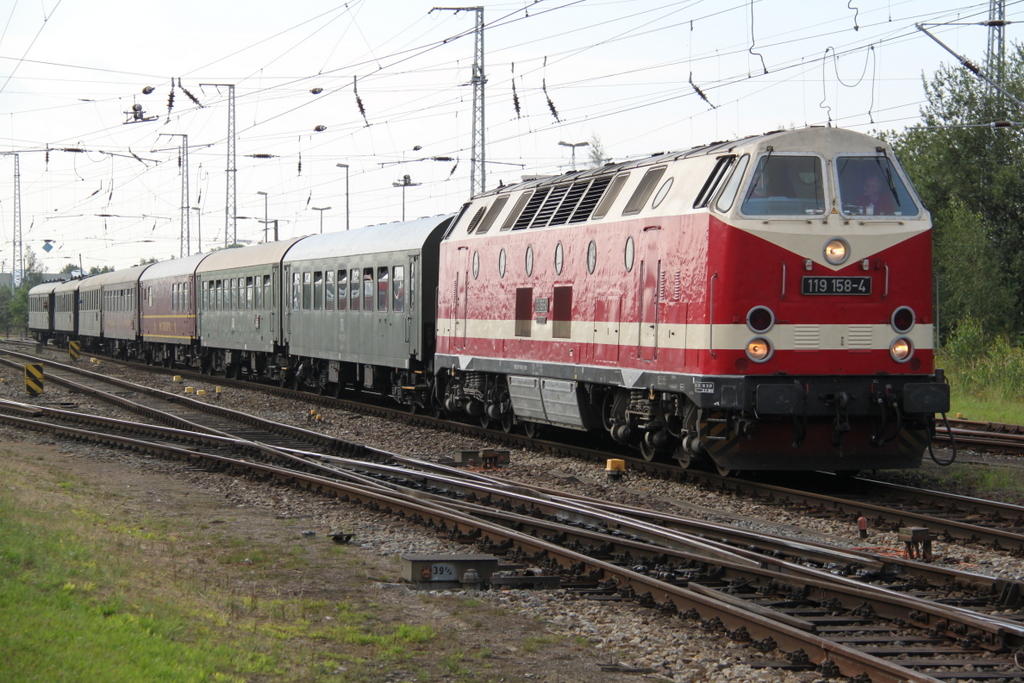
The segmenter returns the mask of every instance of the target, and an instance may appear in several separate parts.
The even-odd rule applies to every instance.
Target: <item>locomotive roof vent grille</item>
[[[551,188],[548,187],[537,190],[532,196],[512,228],[514,230],[526,229],[531,223],[549,193]]]
[[[657,184],[665,173],[667,167],[662,166],[648,170],[638,185],[623,211],[621,215],[632,215],[640,213],[640,212],[653,192]]]
[[[517,200],[512,210],[500,229],[502,231],[506,231],[512,228],[521,213],[533,194],[530,190],[522,194]]]
[[[485,234],[491,227],[511,196],[509,195],[504,195],[497,198],[478,227],[476,233],[479,234]]]
[[[530,228],[537,228],[547,226],[551,218],[555,213],[562,202],[570,187],[569,185],[561,185],[551,188],[544,203],[531,222]]]
[[[486,208],[485,206],[481,206],[475,214],[472,219],[469,223],[466,230],[467,234],[471,234],[482,219],[484,215]]]
[[[589,181],[584,180],[572,184],[552,218],[548,225],[563,225],[567,223],[572,215],[580,199],[584,194],[589,184]]]
[[[583,222],[587,220],[611,182],[613,176],[609,175],[605,175],[593,179],[586,193],[578,205],[569,221],[571,223]]]

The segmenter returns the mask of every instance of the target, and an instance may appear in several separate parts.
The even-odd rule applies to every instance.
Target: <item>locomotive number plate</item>
[[[872,281],[870,277],[846,277],[824,276],[803,276],[802,281],[802,294],[807,295],[871,295]]]

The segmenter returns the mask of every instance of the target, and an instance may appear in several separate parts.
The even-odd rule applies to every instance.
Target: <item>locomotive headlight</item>
[[[910,339],[906,337],[898,337],[890,343],[890,356],[897,362],[902,363],[908,361],[913,354],[914,348]]]
[[[906,334],[914,327],[916,320],[916,315],[911,307],[903,306],[896,309],[893,313],[891,319],[891,325],[896,332],[902,334]]]
[[[825,245],[823,253],[826,260],[833,265],[838,265],[843,263],[849,258],[849,246],[847,242],[840,238],[833,238]]]
[[[775,320],[773,312],[768,308],[764,306],[756,306],[749,311],[746,317],[746,323],[749,329],[756,333],[763,334],[773,327]]]
[[[773,351],[771,344],[766,338],[761,337],[757,337],[750,340],[746,346],[746,354],[751,361],[761,363],[770,359]]]

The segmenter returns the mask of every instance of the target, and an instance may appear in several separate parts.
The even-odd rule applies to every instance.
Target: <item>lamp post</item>
[[[572,171],[576,171],[575,162],[575,152],[577,147],[582,147],[589,146],[589,142],[584,142],[572,143],[561,141],[557,143],[559,146],[570,147],[572,152],[571,161]]]
[[[264,228],[264,242],[267,242],[267,233],[269,224],[268,215],[268,193],[263,191],[258,191],[257,194],[264,196],[265,209],[264,222],[263,220]]]
[[[393,187],[402,187],[402,221],[405,221],[405,188],[412,186],[418,186],[421,184],[412,182],[409,174],[405,174],[400,181],[393,182]]]
[[[323,232],[323,213],[325,210],[329,210],[333,207],[327,206],[329,207],[311,207],[312,209],[320,212],[320,234],[324,233]]]
[[[350,207],[349,200],[349,164],[337,163],[335,167],[343,168],[345,169],[346,191],[345,190],[346,202],[346,231],[349,230]]]

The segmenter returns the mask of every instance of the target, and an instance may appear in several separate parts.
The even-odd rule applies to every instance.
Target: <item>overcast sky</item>
[[[475,12],[440,10],[421,0],[300,1],[8,0],[0,6],[0,152],[19,154],[22,238],[50,271],[70,262],[124,268],[151,256],[163,260],[180,255],[182,190],[179,148],[187,134],[191,252],[225,244],[228,88],[235,85],[238,241],[263,241],[264,204],[282,239],[319,231],[346,229],[345,168],[348,163],[351,228],[401,219],[403,188],[393,186],[408,174],[404,211],[408,218],[454,212],[469,197]],[[988,3],[962,4],[940,0],[831,0],[539,0],[485,4],[486,187],[517,182],[522,175],[561,173],[571,168],[571,149],[557,143],[600,141],[605,157],[616,161],[794,126],[833,125],[869,132],[915,124],[923,101],[922,79],[955,59],[914,26],[924,21],[943,41],[980,65],[986,59]],[[15,220],[14,156],[0,156],[0,262],[10,271]],[[1007,20],[1021,17],[1019,0],[1006,2]],[[140,105],[146,120],[128,123],[133,105]],[[576,152],[577,167],[590,163],[589,147]],[[1020,39],[1016,25],[1006,27],[1007,45]]]

